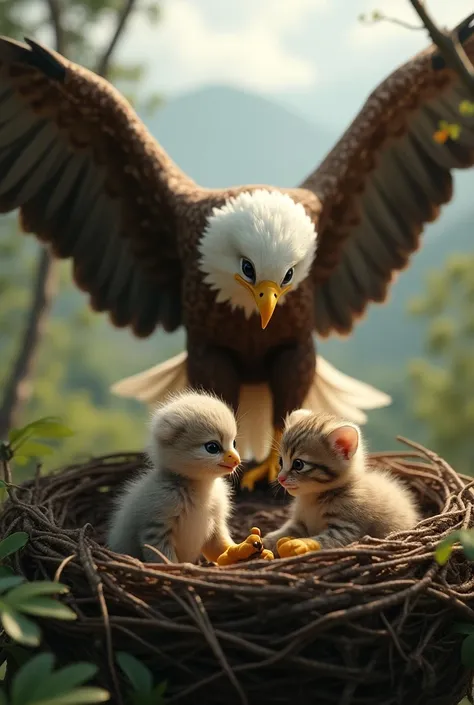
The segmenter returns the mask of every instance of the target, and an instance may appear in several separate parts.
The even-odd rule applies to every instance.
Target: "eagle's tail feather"
[[[111,387],[111,391],[118,396],[133,398],[148,404],[152,406],[164,400],[169,394],[181,391],[187,386],[187,379],[186,366],[187,354],[185,351],[149,369],[117,382]]]
[[[316,375],[303,406],[315,411],[323,410],[345,418],[359,424],[364,424],[368,418],[362,409],[372,409],[388,406],[392,399],[386,394],[367,384],[350,377],[335,368],[318,354],[316,362]],[[241,390],[238,415],[239,429],[238,445],[242,458],[247,460],[254,459],[259,462],[267,456],[273,435],[272,416],[272,400],[268,385],[263,384],[243,386]],[[171,393],[175,393],[185,389],[188,383],[186,368],[187,352],[182,353],[150,369],[115,383],[110,390],[117,395],[133,398],[153,406],[163,400]]]

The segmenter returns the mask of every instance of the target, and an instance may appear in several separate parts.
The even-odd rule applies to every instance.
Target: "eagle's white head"
[[[209,218],[199,246],[201,256],[199,266],[205,277],[205,282],[217,292],[217,302],[229,302],[232,307],[242,307],[248,317],[257,310],[261,316],[262,329],[266,327],[278,302],[282,300],[288,291],[296,289],[308,275],[316,252],[317,236],[314,225],[301,204],[295,203],[289,196],[278,191],[260,189],[252,192],[244,192],[230,199],[221,208],[215,208]]]

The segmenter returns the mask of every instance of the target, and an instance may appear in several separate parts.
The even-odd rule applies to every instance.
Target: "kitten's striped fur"
[[[393,532],[407,530],[415,526],[421,517],[413,497],[407,488],[390,472],[367,467],[363,441],[359,428],[354,424],[325,413],[315,413],[301,409],[289,414],[281,441],[281,468],[279,479],[285,487],[295,498],[291,506],[289,519],[281,528],[264,536],[264,545],[272,551],[281,537],[313,538],[324,548],[340,547],[358,540],[367,535],[382,538]]]
[[[151,419],[151,439],[149,447],[150,467],[137,479],[132,480],[119,498],[111,518],[107,543],[112,550],[139,558],[148,562],[160,562],[159,555],[143,545],[148,544],[156,548],[172,562],[195,562],[202,553],[209,561],[215,561],[233,543],[227,527],[230,510],[230,489],[222,476],[232,473],[232,468],[221,467],[223,463],[234,467],[240,463],[240,457],[235,449],[236,423],[233,413],[222,401],[208,394],[185,392],[173,397],[154,412]],[[203,446],[213,441],[218,442],[223,451],[212,455]]]

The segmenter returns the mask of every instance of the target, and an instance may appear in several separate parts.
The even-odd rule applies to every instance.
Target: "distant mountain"
[[[265,183],[286,187],[295,186],[311,172],[334,142],[334,137],[323,128],[312,124],[282,106],[256,94],[225,87],[211,87],[184,95],[166,104],[148,123],[148,127],[155,137],[182,169],[204,187],[222,187],[248,183]]]

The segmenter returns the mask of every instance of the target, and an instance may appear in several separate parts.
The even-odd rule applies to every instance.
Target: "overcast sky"
[[[163,0],[162,22],[155,27],[143,18],[134,20],[118,52],[120,58],[145,62],[148,67],[147,87],[161,92],[169,99],[172,95],[212,84],[225,84],[274,97],[316,122],[330,123],[338,129],[353,117],[370,91],[391,71],[428,44],[426,32],[411,31],[386,23],[366,26],[357,21],[359,14],[377,9],[417,25],[417,19],[408,0]],[[473,0],[426,0],[430,11],[441,24],[451,27],[473,11]],[[100,27],[97,34],[107,31],[108,27]]]

